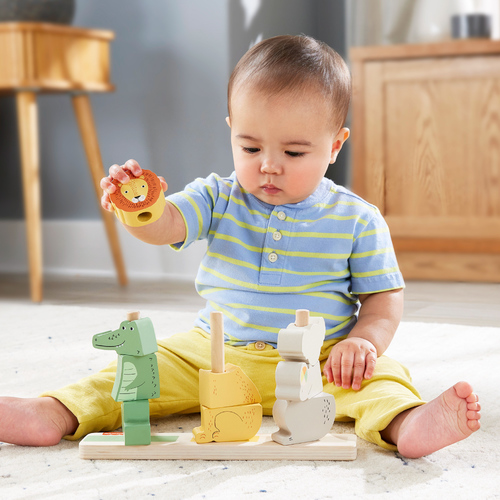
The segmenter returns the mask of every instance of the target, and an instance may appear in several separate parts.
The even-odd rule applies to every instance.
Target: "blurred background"
[[[213,171],[226,176],[232,171],[229,129],[226,124],[226,84],[232,68],[249,47],[259,40],[280,34],[307,34],[326,42],[347,59],[350,46],[433,42],[450,38],[450,15],[479,9],[492,15],[492,38],[498,38],[499,1],[393,0],[163,0],[77,0],[72,26],[112,30],[116,37],[111,46],[111,78],[116,87],[115,93],[90,94],[104,167],[134,158],[143,166],[167,178],[170,193],[178,190],[197,176],[205,176]],[[39,102],[44,258],[44,273],[115,275],[114,270],[70,100],[67,95],[40,95]],[[3,94],[0,98],[0,151],[2,166],[2,194],[0,198],[0,272],[27,272],[27,265],[19,150],[14,97]],[[120,229],[120,236],[129,276],[166,274],[194,276],[204,246],[195,246],[183,255],[174,255],[169,249],[150,247],[139,242]],[[351,185],[349,143],[327,174],[338,184]]]

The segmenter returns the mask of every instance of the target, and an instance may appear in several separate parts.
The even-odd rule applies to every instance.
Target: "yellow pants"
[[[408,370],[401,364],[385,356],[380,356],[377,362],[375,373],[372,379],[364,381],[359,391],[341,389],[330,383],[323,377],[324,391],[334,395],[336,403],[336,421],[355,421],[355,432],[360,437],[388,449],[397,448],[381,439],[380,433],[392,420],[395,416],[407,409],[423,404],[417,390],[413,387]],[[198,387],[199,369],[210,369],[210,359],[211,347],[209,334],[200,329],[194,329],[186,333],[178,334],[158,342],[157,358],[159,367],[161,393],[159,398],[150,401],[151,417],[156,418],[172,414],[199,412],[199,398]],[[90,432],[111,431],[121,426],[121,404],[114,401],[111,396],[116,370],[116,363],[112,363],[102,371],[56,391],[45,392],[42,396],[51,396],[62,402],[77,418],[80,424],[75,434],[65,439],[78,440]],[[225,361],[240,366],[255,384],[261,394],[264,415],[272,415],[272,408],[275,401],[275,375],[276,365],[281,359],[277,350],[268,345],[265,350],[257,350],[254,344],[236,347],[225,346]],[[341,339],[324,343],[320,357],[321,365],[325,363],[333,345]]]

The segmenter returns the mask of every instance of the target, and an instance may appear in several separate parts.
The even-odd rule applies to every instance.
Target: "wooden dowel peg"
[[[296,310],[296,316],[295,325],[298,327],[303,327],[308,326],[309,322],[309,310],[303,309],[298,309],[300,310]]]
[[[225,363],[224,356],[224,338],[223,315],[220,311],[212,311],[210,314],[211,342],[211,367],[213,373],[224,373],[224,367]]]
[[[134,321],[139,319],[140,317],[140,312],[138,311],[131,311],[126,314],[126,317],[127,321]]]

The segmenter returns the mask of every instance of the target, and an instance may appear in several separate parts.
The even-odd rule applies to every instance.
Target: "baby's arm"
[[[136,227],[132,227],[124,224],[124,227],[135,237],[147,243],[158,245],[179,243],[185,240],[186,232],[184,221],[179,211],[171,203],[167,202],[163,213],[161,217],[153,223]],[[122,166],[116,164],[110,167],[109,172],[109,176],[101,179],[100,186],[103,189],[104,193],[101,199],[101,206],[108,211],[113,211],[113,207],[110,200],[109,194],[111,194],[117,189],[111,180],[116,179],[121,183],[125,184],[131,180],[127,172],[131,172],[136,177],[142,175],[142,170],[139,164],[134,160],[129,160]],[[163,177],[159,177],[163,191],[167,191],[167,183]]]
[[[357,323],[346,339],[336,344],[333,348],[323,370],[328,382],[334,382],[336,386],[347,389],[351,387],[355,390],[360,389],[363,378],[368,379],[372,377],[375,367],[377,357],[383,354],[391,342],[401,319],[403,308],[403,288],[384,292],[360,295],[359,297],[361,304]]]

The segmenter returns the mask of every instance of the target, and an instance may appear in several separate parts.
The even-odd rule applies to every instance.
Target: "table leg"
[[[97,137],[91,106],[88,94],[74,94],[72,98],[75,113],[87,158],[98,202],[100,207],[100,199],[102,195],[102,190],[100,187],[100,179],[106,175],[104,170]],[[119,282],[122,286],[127,284],[127,277],[114,216],[112,213],[100,208],[118,277]]]
[[[16,93],[16,101],[20,147],[22,172],[23,192],[29,265],[31,298],[35,302],[41,302],[43,293],[42,288],[42,243],[41,220],[40,174],[39,169],[40,164],[37,98],[35,92],[24,91]]]

